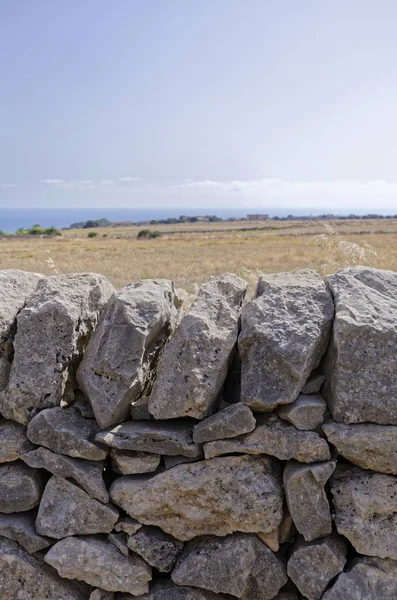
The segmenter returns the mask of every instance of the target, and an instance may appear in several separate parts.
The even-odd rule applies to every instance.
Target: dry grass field
[[[245,221],[149,226],[153,230],[160,231],[162,235],[155,239],[136,239],[140,227],[96,229],[97,237],[87,238],[89,230],[66,230],[60,238],[0,238],[0,269],[15,268],[47,274],[92,271],[104,274],[119,288],[128,283],[143,278],[172,278],[176,285],[192,293],[198,285],[212,275],[224,272],[233,272],[248,280],[253,285],[259,272],[275,272],[305,268],[314,268],[324,275],[348,265],[359,264],[397,270],[397,220],[327,221],[249,222]]]

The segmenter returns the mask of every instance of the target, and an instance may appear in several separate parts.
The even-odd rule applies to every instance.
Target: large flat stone
[[[231,438],[250,432],[255,428],[256,421],[249,407],[241,403],[236,403],[218,412],[204,420],[194,427],[193,438],[196,443],[202,443],[220,439]]]
[[[288,580],[285,567],[281,560],[254,535],[241,533],[223,537],[201,537],[187,543],[172,573],[172,580],[179,585],[184,585],[202,588],[218,593],[230,594],[243,600],[271,600]]]
[[[102,460],[106,458],[108,451],[95,442],[95,436],[100,429],[95,420],[82,417],[80,413],[74,408],[66,408],[56,407],[51,409],[46,409],[40,412],[29,424],[27,433],[28,437],[33,443],[44,446],[56,453],[60,454],[64,454],[74,458],[83,458],[89,460]]]
[[[292,461],[285,466],[283,477],[284,486],[288,508],[297,529],[303,536],[306,541],[311,541],[330,534],[332,530],[332,523],[329,502],[324,487],[335,469],[336,463],[332,461],[308,465],[303,465]]]
[[[110,430],[101,432],[96,435],[96,440],[117,449],[126,450],[142,451],[152,453],[170,455],[181,455],[191,458],[195,458],[200,456],[202,452],[201,446],[194,443],[192,436],[194,422],[190,420],[181,421],[175,420],[163,422],[149,421],[132,421],[121,424]]]
[[[242,362],[241,367],[241,401],[257,411],[270,411],[278,405],[292,403],[298,396],[312,370],[317,367],[328,345],[334,309],[331,295],[318,273],[310,270],[299,270],[292,273],[280,273],[272,275],[262,275],[258,283],[256,298],[244,306],[241,319],[241,331],[238,342]]]
[[[90,585],[97,586],[106,591],[125,592],[134,596],[139,596],[148,591],[148,583],[151,579],[151,568],[137,555],[132,554],[126,558],[114,545],[109,542],[93,536],[86,537],[66,538],[56,543],[45,556],[45,561],[57,570],[60,576],[67,579],[75,579],[84,581]]]
[[[238,437],[226,440],[217,440],[204,444],[204,451],[206,459],[221,455],[234,453],[263,454],[274,456],[281,460],[288,460],[293,458],[301,462],[310,462],[321,461],[330,459],[330,451],[327,442],[316,433],[311,431],[300,431],[273,414],[258,416],[256,428],[251,432]]]
[[[358,467],[346,465],[339,465],[330,481],[330,488],[333,499],[334,513],[334,519],[338,532],[348,539],[360,554],[397,560],[397,478],[391,475],[381,474],[363,470]]]
[[[319,394],[307,395],[301,394],[293,403],[286,405],[282,405],[278,408],[277,413],[282,419],[291,422],[298,430],[313,430],[324,422],[324,417],[327,406],[325,401]]]
[[[258,531],[266,532],[271,531],[281,522],[283,494],[278,463],[274,459],[266,457],[240,456],[222,457],[190,464],[183,464],[150,478],[121,477],[112,484],[110,494],[114,503],[120,506],[131,516],[144,524],[156,525],[179,540],[185,541],[199,535],[226,535],[235,531],[253,532]]]
[[[8,462],[18,460],[21,456],[23,454],[34,448],[33,444],[28,440],[25,427],[21,424],[6,420],[0,420],[0,463]]]
[[[33,553],[43,549],[52,544],[54,540],[37,534],[35,527],[36,514],[33,510],[28,512],[7,514],[0,514],[0,535],[15,541],[25,548],[28,552]]]
[[[111,295],[115,290],[110,282],[102,275],[78,273],[73,275],[57,275],[39,280],[37,287],[17,316],[17,330],[14,340],[14,355],[7,386],[2,395],[1,412],[7,418],[26,424],[42,409],[70,403],[74,399],[75,377],[76,368],[91,334],[97,323],[99,314]]]
[[[324,595],[322,600],[394,600],[397,596],[397,564],[394,560],[375,558],[361,557],[356,559],[350,564],[347,572],[341,574],[333,585]]]
[[[138,554],[148,563],[161,572],[171,572],[177,558],[183,547],[182,542],[165,533],[159,528],[148,526],[143,526],[134,534],[129,537],[127,543],[130,549]]]
[[[105,503],[109,502],[109,496],[102,475],[104,464],[102,461],[90,461],[66,456],[54,453],[45,447],[40,447],[35,450],[28,452],[22,456],[22,460],[31,467],[45,469],[51,473],[60,477],[73,479],[77,483],[93,498]]]
[[[160,455],[143,452],[137,452],[126,450],[120,450],[112,448],[110,452],[112,467],[115,472],[125,475],[129,475],[153,472],[157,469],[160,463],[161,459]]]
[[[150,592],[140,597],[140,600],[221,600],[225,599],[226,600],[224,596],[210,592],[206,590],[202,590],[189,587],[183,587],[175,585],[169,580],[161,580],[163,581],[154,582],[150,588]],[[126,594],[120,594],[116,600],[131,600],[130,596]]]
[[[10,513],[26,511],[30,510],[39,504],[43,488],[43,484],[40,472],[32,468],[19,461],[18,462],[6,463],[0,465],[0,513]]]
[[[171,281],[163,280],[145,280],[125,286],[111,298],[102,314],[97,327],[89,343],[78,371],[77,375],[80,386],[90,399],[96,419],[103,429],[127,420],[131,402],[135,401],[151,383],[155,375],[155,364],[159,354],[175,327],[180,302]]]
[[[188,314],[183,317],[173,336],[164,349],[157,368],[157,376],[149,400],[149,410],[156,419],[168,419],[182,417],[190,417],[202,419],[210,415],[213,411],[226,378],[228,367],[237,338],[239,317],[247,286],[246,282],[234,275],[227,274],[212,278],[200,288],[199,293]]]
[[[68,536],[111,532],[118,518],[118,510],[110,504],[105,505],[92,498],[84,491],[69,481],[53,475],[46,486],[40,504],[36,522],[37,533],[58,539]]]
[[[387,425],[397,425],[397,380],[395,372],[395,349],[397,345],[397,273],[365,267],[350,267],[328,277],[327,283],[333,295],[336,308],[332,339],[325,363],[327,379],[323,389],[333,416],[336,421],[346,423],[370,422]]]
[[[336,447],[337,451],[351,462],[363,468],[385,473],[397,475],[397,426],[385,426],[373,424],[356,424],[348,425],[330,421],[323,426],[323,430],[326,435],[329,442]]]

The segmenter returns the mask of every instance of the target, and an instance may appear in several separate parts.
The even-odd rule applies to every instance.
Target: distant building
[[[265,221],[269,219],[269,215],[267,214],[251,214],[246,216],[249,221]]]

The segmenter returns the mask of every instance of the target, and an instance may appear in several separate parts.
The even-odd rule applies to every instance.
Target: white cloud
[[[64,180],[60,179],[46,178],[48,179],[43,180],[42,183],[50,185],[60,185],[64,183]]]
[[[13,188],[17,187],[16,184],[10,183],[4,183],[0,185],[0,187],[6,189]]]
[[[124,176],[126,177],[122,177],[118,180],[122,183],[129,183],[140,182],[141,180],[141,178],[140,177],[136,177]]]
[[[112,180],[102,180],[98,183],[102,186],[110,186],[114,185],[114,181]]]

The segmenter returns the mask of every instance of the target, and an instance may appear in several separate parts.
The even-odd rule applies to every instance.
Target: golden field
[[[305,268],[314,268],[324,275],[348,265],[359,264],[397,270],[397,220],[381,220],[290,221],[198,223],[146,226],[162,233],[161,237],[154,239],[136,239],[141,227],[95,229],[97,237],[87,238],[89,230],[66,230],[59,238],[0,238],[0,269],[15,268],[47,274],[92,271],[106,275],[117,288],[142,278],[166,278],[174,280],[175,284],[191,293],[209,276],[225,272],[233,272],[248,280],[252,286],[260,272],[275,272]]]

